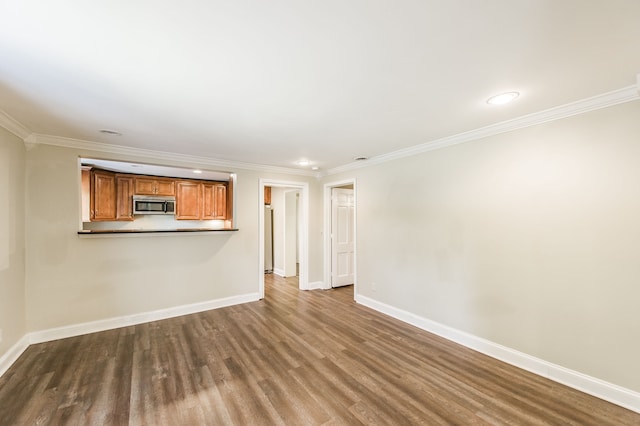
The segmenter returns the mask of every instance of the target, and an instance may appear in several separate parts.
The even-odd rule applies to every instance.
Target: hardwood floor
[[[299,292],[294,280],[267,274],[265,300],[227,308],[31,346],[0,380],[0,425],[247,425],[278,424],[282,425],[349,424],[404,425],[408,424],[443,425],[506,424],[529,425],[640,425],[640,415],[495,360],[353,303],[352,287],[323,291]]]

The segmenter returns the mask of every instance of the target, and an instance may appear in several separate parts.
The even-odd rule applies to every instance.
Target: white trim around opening
[[[308,270],[309,266],[309,184],[305,182],[286,181],[260,178],[259,183],[259,195],[258,199],[259,223],[259,289],[260,299],[264,298],[264,237],[265,229],[263,209],[264,207],[264,190],[265,186],[278,187],[300,190],[300,206],[301,210],[300,239],[300,257],[299,288],[302,290],[309,290]]]

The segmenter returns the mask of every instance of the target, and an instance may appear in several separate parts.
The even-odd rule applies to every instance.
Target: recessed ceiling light
[[[202,172],[203,171],[199,170],[195,169],[197,170],[193,170],[193,173],[197,174],[201,174]]]
[[[113,136],[120,136],[123,135],[119,132],[114,130],[106,129],[102,129],[98,132],[105,134]]]
[[[307,166],[311,163],[307,160],[301,160],[296,163],[300,166]]]
[[[314,166],[310,168],[315,171],[315,170],[319,170],[319,167],[318,166]]]
[[[514,100],[519,96],[519,92],[506,92],[508,93],[504,93],[490,97],[487,101],[488,104],[495,105],[500,105],[508,103]]]

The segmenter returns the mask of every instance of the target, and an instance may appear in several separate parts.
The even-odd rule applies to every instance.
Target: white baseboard
[[[28,347],[29,345],[29,340],[27,335],[25,335],[8,350],[5,354],[0,357],[0,378],[5,373]]]
[[[619,386],[563,367],[526,354],[473,335],[405,311],[361,295],[355,295],[356,302],[407,323],[507,363],[602,399],[631,410],[640,413],[640,393]]]
[[[0,358],[0,378],[30,345],[34,344],[92,333],[154,321],[176,317],[249,302],[257,301],[261,298],[257,292],[248,294],[175,307],[138,314],[72,325],[33,332],[24,336]]]
[[[169,308],[127,316],[113,318],[33,332],[28,334],[28,343],[33,344],[102,331],[154,321],[176,317],[234,305],[256,301],[260,299],[258,292],[244,295],[236,296]]]
[[[320,281],[317,281],[313,282],[309,282],[305,290],[310,290],[325,289],[324,284],[324,282]]]
[[[285,273],[283,269],[274,268],[273,271],[273,273],[279,276],[284,277],[285,275]]]

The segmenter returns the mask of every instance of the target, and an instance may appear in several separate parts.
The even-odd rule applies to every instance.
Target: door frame
[[[356,177],[332,182],[324,184],[324,223],[323,227],[324,241],[324,289],[332,289],[331,281],[332,273],[331,269],[332,251],[331,237],[332,215],[331,204],[332,206],[332,189],[349,185],[353,185],[354,199],[354,264],[354,299],[357,293],[358,284],[357,267],[357,190]]]
[[[264,219],[264,190],[265,186],[288,188],[299,190],[300,194],[299,204],[301,211],[301,222],[299,227],[300,255],[299,289],[304,290],[309,289],[308,278],[309,256],[309,184],[306,182],[277,180],[259,178],[259,184],[258,211],[260,212],[259,217],[259,228],[258,232],[259,238],[259,258],[258,267],[259,298],[264,299],[265,288],[264,281],[264,234],[265,230]]]

